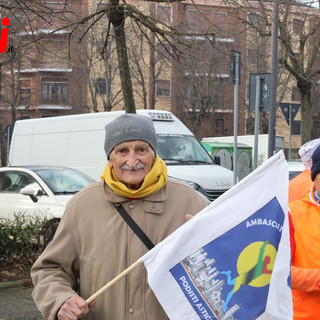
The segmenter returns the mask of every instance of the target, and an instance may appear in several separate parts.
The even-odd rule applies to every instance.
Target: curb
[[[23,280],[19,280],[4,282],[0,282],[0,290],[3,289],[16,287],[23,286],[27,283],[31,281],[28,279],[21,279]]]

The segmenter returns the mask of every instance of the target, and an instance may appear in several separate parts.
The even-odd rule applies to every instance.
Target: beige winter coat
[[[121,203],[127,211],[155,245],[161,241],[185,222],[185,213],[196,214],[206,206],[206,202],[191,188],[187,185],[178,181],[168,179],[167,185],[154,194],[143,199],[131,201],[126,198],[117,195],[102,181],[90,185],[78,193],[69,203],[65,213],[53,240],[33,266],[31,273],[34,286],[33,297],[37,306],[46,319],[56,319],[56,315],[61,305],[77,292],[82,297],[86,299],[136,261],[147,252],[146,247],[127,225],[114,207],[112,203]],[[147,283],[147,276],[144,266],[140,265],[114,285],[98,298],[96,304],[84,319],[107,320],[163,320],[168,319]]]

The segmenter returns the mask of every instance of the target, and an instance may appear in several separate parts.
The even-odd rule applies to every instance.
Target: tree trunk
[[[155,109],[155,36],[152,32],[150,38],[152,43],[150,45],[150,62],[149,81],[149,108],[151,109]]]
[[[307,80],[300,77],[297,80],[297,87],[299,88],[301,99],[300,105],[301,119],[301,145],[311,140],[312,116],[312,111],[311,113],[312,108],[311,101],[311,86],[312,88],[311,82]]]
[[[311,111],[312,110],[311,103],[311,90],[303,91],[301,89],[301,112],[301,145],[311,140],[312,117],[312,115]]]
[[[118,61],[121,83],[122,91],[125,105],[125,109],[127,113],[136,113],[132,84],[129,65],[127,52],[125,32],[125,27],[124,29],[125,22],[125,18],[124,9],[119,5],[112,8],[108,16],[110,21],[114,28]]]
[[[11,127],[13,128],[16,121],[16,112],[15,105],[11,105],[10,107],[11,111],[10,109],[11,113]]]

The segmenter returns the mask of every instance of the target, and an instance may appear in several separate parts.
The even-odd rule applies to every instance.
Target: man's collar
[[[131,199],[118,195],[104,182],[103,181],[105,193],[108,201],[115,203],[121,203],[126,202]],[[167,198],[167,190],[166,185],[160,189],[156,192],[155,193],[143,198],[140,199],[145,200],[152,202],[161,202],[166,200]]]

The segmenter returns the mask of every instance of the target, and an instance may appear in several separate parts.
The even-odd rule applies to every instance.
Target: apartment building
[[[231,51],[237,51],[241,54],[240,62],[245,65],[246,57],[246,28],[241,21],[246,20],[246,13],[234,6],[228,6],[222,1],[197,1],[195,6],[190,2],[178,3],[173,12],[173,19],[174,23],[183,35],[182,38],[190,48],[187,55],[180,64],[174,63],[172,82],[172,109],[183,118],[198,135],[198,137],[232,135],[234,134],[234,85],[230,78],[230,69]],[[238,101],[238,134],[245,134],[245,98],[246,82],[244,69],[240,66],[240,81]]]
[[[230,80],[230,53],[233,49],[241,54],[241,70],[238,103],[238,134],[250,133],[250,120],[254,118],[248,110],[249,75],[253,72],[270,72],[270,22],[263,20],[260,14],[256,14],[242,6],[215,0],[201,0],[172,3],[155,3],[138,0],[131,0],[129,3],[162,24],[161,28],[172,27],[178,32],[172,42],[149,31],[127,18],[126,23],[127,47],[136,108],[172,110],[198,137],[234,135],[234,85]],[[84,34],[85,29],[61,28],[68,23],[107,6],[108,0],[46,0],[45,4],[55,11],[61,11],[60,15],[50,16],[49,12],[33,19],[21,16],[21,23],[15,23],[13,19],[10,31],[10,52],[0,56],[0,118],[2,132],[8,133],[8,129],[16,119],[53,116],[77,113],[117,110],[125,108],[121,90],[115,43],[106,15],[100,18],[79,43],[78,39]],[[285,93],[278,93],[278,102],[300,103],[295,80],[291,77],[288,81],[281,82]],[[280,109],[277,115],[277,134],[285,135],[288,145],[288,127]],[[299,33],[299,20],[294,14],[291,19],[293,32]],[[300,115],[299,112],[294,122],[294,133],[298,133]],[[265,30],[265,37],[257,31],[261,24]],[[298,146],[299,135],[292,142]],[[265,130],[261,124],[261,134]],[[316,94],[313,101],[318,101]]]
[[[25,16],[25,13],[17,11],[15,16],[7,14],[10,20],[9,31],[8,52],[0,55],[1,77],[0,122],[5,135],[2,140],[2,147],[7,145],[6,139],[15,120],[39,117],[44,117],[87,112],[86,70],[84,66],[86,54],[86,43],[71,43],[75,37],[71,32],[71,28],[61,27],[71,22],[85,13],[86,1],[56,0],[46,2],[44,7],[40,7],[36,15],[29,12],[30,16]],[[60,12],[60,15],[51,15],[56,11]],[[2,12],[3,17],[7,13]],[[74,34],[80,31],[75,30]],[[53,33],[55,29],[59,30]]]

